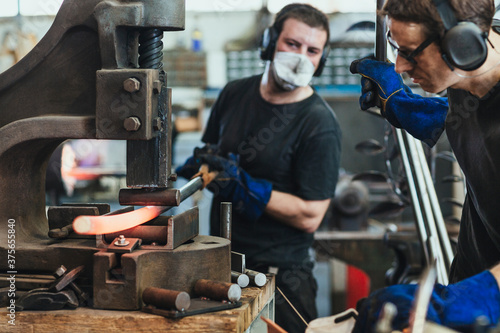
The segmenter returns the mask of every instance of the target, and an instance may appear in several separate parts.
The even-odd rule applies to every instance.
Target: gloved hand
[[[230,153],[227,159],[213,154],[202,154],[198,156],[202,164],[206,163],[210,166],[210,171],[219,171],[217,177],[206,187],[211,191],[218,195],[224,200],[233,202],[233,210],[242,215],[246,216],[249,221],[254,222],[262,215],[270,198],[272,189],[272,185],[268,180],[253,178],[239,166],[238,157]]]
[[[196,174],[198,173],[202,163],[199,158],[200,155],[212,154],[216,154],[218,149],[217,150],[217,145],[211,144],[206,144],[203,148],[196,147],[193,152],[193,155],[187,159],[183,165],[176,168],[177,175],[189,180]]]
[[[448,108],[448,103],[447,98],[439,97],[423,97],[417,94],[413,94],[410,88],[403,84],[401,76],[395,72],[393,63],[377,61],[370,57],[366,57],[352,62],[350,68],[351,73],[362,75],[361,83],[362,87],[362,94],[359,100],[361,109],[364,110],[374,106],[379,106],[382,114],[393,126],[404,129],[413,136],[419,140],[423,141],[431,147],[436,143],[444,129],[445,121]]]
[[[473,325],[477,317],[484,315],[489,319],[491,327],[496,325],[500,316],[500,294],[497,281],[489,270],[481,273],[457,283],[446,286],[436,284],[433,291],[427,314],[427,319],[441,325],[455,329],[460,331],[470,329]],[[384,303],[390,302],[396,305],[398,313],[393,322],[393,329],[402,330],[409,326],[409,317],[417,287],[414,283],[413,285],[396,285],[375,291],[369,297],[358,302],[357,308],[359,315],[352,333],[366,333],[373,332]]]

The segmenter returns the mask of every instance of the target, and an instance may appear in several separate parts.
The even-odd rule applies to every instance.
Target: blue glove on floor
[[[252,177],[239,166],[238,157],[230,153],[228,159],[212,154],[204,154],[199,156],[200,161],[209,165],[211,171],[219,171],[217,177],[206,187],[211,191],[218,195],[224,200],[233,202],[233,210],[242,215],[247,217],[249,221],[255,222],[263,213],[271,195],[272,185],[269,181],[262,179],[257,179]]]
[[[351,73],[362,75],[361,83],[362,87],[362,94],[359,101],[361,109],[364,110],[374,106],[379,106],[382,114],[393,126],[404,129],[413,136],[429,145],[430,147],[434,146],[444,129],[445,121],[448,108],[448,102],[446,98],[438,97],[423,97],[417,94],[413,94],[410,88],[403,84],[401,76],[395,72],[393,63],[377,61],[370,57],[366,57],[361,59],[353,61],[350,67]],[[381,105],[376,105],[379,100]]]
[[[458,330],[470,330],[478,316],[486,316],[490,322],[491,328],[496,325],[500,316],[500,294],[498,284],[491,272],[486,271],[457,283],[446,286],[436,284],[433,291],[427,314],[427,320],[432,321],[438,324]],[[384,303],[390,302],[396,305],[398,313],[393,322],[393,329],[401,330],[407,327],[414,297],[418,286],[414,285],[396,285],[375,291],[369,297],[358,302],[357,308],[359,315],[352,333],[366,333],[373,332]]]
[[[197,173],[198,173],[202,163],[199,158],[200,155],[213,154],[217,154],[217,145],[212,144],[208,144],[201,148],[197,147],[193,150],[193,155],[187,159],[183,165],[176,168],[176,172],[178,176],[182,177],[189,180]]]

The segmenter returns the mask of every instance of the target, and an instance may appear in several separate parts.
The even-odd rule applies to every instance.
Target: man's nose
[[[308,49],[307,45],[302,45],[300,46],[295,49],[295,53],[301,54],[303,55],[307,55],[308,53]]]
[[[399,74],[401,74],[408,71],[412,69],[414,65],[409,61],[402,57],[398,55],[397,54],[395,66],[395,71]]]

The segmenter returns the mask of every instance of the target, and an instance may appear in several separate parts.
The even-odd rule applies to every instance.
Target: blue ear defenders
[[[445,28],[445,34],[440,43],[442,54],[444,60],[453,71],[454,67],[467,71],[471,71],[477,69],[485,62],[488,52],[486,43],[487,37],[487,33],[482,31],[475,23],[468,21],[462,21],[458,22],[453,10],[447,0],[433,0],[433,1],[442,20]]]
[[[280,20],[280,17],[277,17],[274,24],[270,27],[264,30],[261,40],[260,49],[260,56],[262,60],[272,60],[273,58],[276,47],[276,45],[279,35],[279,33],[276,28],[276,22]],[[331,48],[327,45],[325,45],[318,67],[313,75],[313,76],[317,77],[321,75]],[[295,7],[294,5],[293,7],[286,11],[280,14],[281,17],[287,12]],[[296,6],[301,6],[300,4]]]

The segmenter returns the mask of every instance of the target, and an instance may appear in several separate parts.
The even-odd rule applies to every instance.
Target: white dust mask
[[[315,71],[315,68],[311,61],[304,55],[290,52],[277,52],[275,55],[271,65],[273,77],[278,85],[285,90],[290,91],[294,89],[308,85]]]

